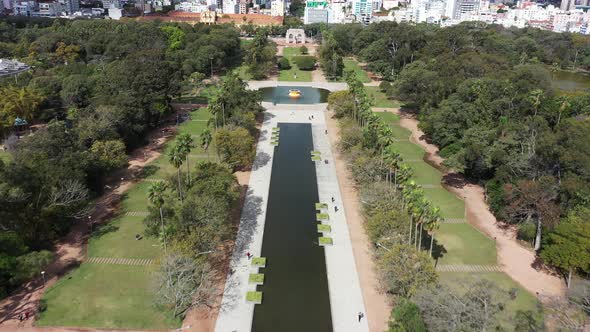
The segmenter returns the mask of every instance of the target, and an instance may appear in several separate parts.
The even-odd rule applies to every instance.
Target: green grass
[[[398,101],[389,99],[384,93],[380,91],[378,86],[365,86],[367,93],[374,102],[373,106],[383,108],[395,108],[400,107],[401,104]]]
[[[309,153],[312,155],[321,155],[321,152],[319,151],[314,150]]]
[[[172,318],[170,313],[165,309],[157,308],[152,304],[154,295],[153,282],[153,275],[148,267],[101,264],[82,264],[80,268],[63,278],[45,294],[44,298],[47,302],[48,308],[39,321],[40,326],[72,326],[106,328],[141,329],[169,329],[179,327],[181,322]],[[158,239],[144,236],[141,240],[135,240],[135,234],[144,235],[143,216],[126,216],[124,212],[144,212],[148,210],[147,192],[151,182],[144,181],[135,185],[123,195],[120,214],[101,228],[95,229],[89,242],[88,257],[151,258],[156,258],[161,251]],[[144,177],[165,179],[168,175],[176,172],[164,154],[144,169]],[[186,121],[179,126],[178,131],[194,134],[195,144],[200,145],[198,136],[206,127],[206,121]],[[193,149],[190,159],[192,167],[199,160],[206,160],[207,156],[202,148],[198,146]],[[205,108],[192,112],[192,120],[206,120],[210,117]],[[165,151],[173,145],[173,141],[165,146]],[[216,160],[215,153],[211,151],[212,160]],[[209,147],[214,151],[214,146]]]
[[[325,203],[315,203],[315,206],[316,210],[319,210],[328,208],[328,205]]]
[[[443,253],[437,264],[462,264],[485,265],[496,265],[497,263],[495,242],[491,239],[484,235],[467,223],[442,223],[439,229],[435,234],[435,240],[438,244],[443,246],[446,253]]]
[[[411,132],[408,130],[400,126],[399,123],[400,118],[399,115],[389,112],[375,112],[374,114],[378,115],[381,118],[387,123],[389,124],[393,134],[394,138],[401,140],[405,140],[410,138]]]
[[[317,213],[316,216],[317,221],[320,221],[329,220],[329,214],[327,213]]]
[[[504,331],[514,331],[514,315],[519,310],[527,311],[528,310],[532,311],[538,321],[542,321],[543,317],[543,313],[539,309],[539,303],[535,296],[528,292],[504,273],[498,272],[476,273],[468,275],[460,273],[444,272],[439,274],[441,283],[445,284],[452,288],[458,288],[464,286],[466,282],[470,278],[478,278],[488,280],[497,285],[502,290],[498,297],[503,298],[502,302],[505,304],[505,308],[497,314],[497,323],[502,327]],[[517,289],[516,298],[512,300],[509,295],[510,289]]]
[[[311,158],[312,161],[321,161],[321,157],[318,155],[312,155]]]
[[[448,218],[465,218],[465,207],[464,202],[453,194],[441,187],[438,188],[423,188],[425,195],[425,197],[437,206],[440,207],[443,217]]]
[[[62,278],[45,292],[44,298],[47,302],[47,311],[40,313],[40,319],[35,323],[40,326],[68,326],[102,328],[142,329],[171,329],[180,327],[181,323],[180,319],[173,319],[171,314],[166,308],[157,308],[154,304],[152,276],[148,267],[98,264],[82,264],[79,268]]]
[[[280,70],[279,75],[279,81],[305,82],[312,82],[312,76],[311,71],[307,71],[299,70],[296,64],[292,63],[290,69],[286,70]]]
[[[425,152],[421,147],[409,141],[403,140],[395,141],[392,145],[400,154],[404,160],[422,160],[424,156]]]
[[[97,229],[94,230],[93,235],[89,241],[88,252],[88,257],[108,257],[131,258],[156,258],[162,249],[157,239],[153,237],[146,237],[143,233],[145,228],[143,222],[143,217],[133,216],[121,216]],[[139,234],[144,237],[140,240],[135,240],[135,234]]]
[[[262,303],[262,292],[258,291],[248,291],[246,295],[246,299],[247,301],[259,304]]]
[[[0,150],[0,160],[4,162],[4,163],[8,163],[12,158],[9,152],[2,150]]]
[[[427,163],[423,161],[408,161],[407,164],[413,168],[414,172],[413,178],[417,184],[424,185],[435,185],[440,186],[442,178],[442,173]]]
[[[297,56],[301,54],[299,47],[285,47],[283,50],[283,56],[290,60],[291,68],[287,70],[279,70],[279,81],[309,82],[313,81],[311,71],[304,71],[299,69],[297,65],[292,61],[292,57]]]
[[[249,275],[249,283],[260,285],[264,284],[264,274],[260,273],[254,273]]]
[[[362,69],[356,60],[349,58],[343,60],[345,70],[352,70],[354,73],[357,79],[363,83],[367,83],[371,82],[371,80],[368,76],[366,72]]]
[[[319,237],[318,240],[319,245],[325,246],[326,245],[333,245],[333,239],[329,237]]]
[[[322,224],[318,224],[317,227],[317,231],[320,232],[331,232],[331,226],[329,225]]]
[[[266,265],[266,258],[264,257],[253,257],[252,260],[251,264],[252,266],[261,267],[265,267]]]

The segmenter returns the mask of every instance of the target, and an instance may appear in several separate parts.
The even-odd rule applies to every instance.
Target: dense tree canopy
[[[0,295],[6,294],[47,259],[46,251],[58,237],[66,233],[73,222],[88,215],[87,202],[102,191],[104,176],[127,164],[127,152],[143,143],[147,132],[161,124],[171,112],[170,101],[179,94],[181,82],[197,77],[201,80],[214,71],[233,67],[241,61],[239,33],[234,27],[159,23],[155,22],[121,22],[102,20],[54,20],[9,18],[0,22],[0,56],[17,59],[35,67],[29,72],[20,74],[17,82],[12,77],[0,79],[0,138],[5,149],[0,167],[0,221],[3,233],[16,234],[8,240],[15,245],[15,249],[0,249],[0,255],[5,262],[0,272]],[[32,129],[28,125],[36,125],[35,135],[29,135]],[[241,121],[253,124],[253,116]]]

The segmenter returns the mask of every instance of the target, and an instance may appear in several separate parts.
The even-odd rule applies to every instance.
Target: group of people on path
[[[25,321],[23,320],[28,320],[31,315],[30,311],[26,311],[23,313],[21,312],[18,316],[18,320],[21,322]]]

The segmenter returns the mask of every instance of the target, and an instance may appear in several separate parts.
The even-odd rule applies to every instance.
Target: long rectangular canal
[[[274,153],[266,218],[263,239],[262,256],[267,258],[267,267],[259,271],[265,274],[264,285],[257,288],[263,292],[263,304],[256,306],[251,331],[260,332],[280,331],[285,332],[318,331],[332,331],[332,324],[324,248],[319,246],[315,210],[315,203],[319,201],[315,166],[309,155],[313,148],[313,142],[311,125],[302,123],[279,123],[280,133],[280,143],[275,149]]]

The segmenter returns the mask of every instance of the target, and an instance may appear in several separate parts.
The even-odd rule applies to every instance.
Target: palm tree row
[[[186,160],[187,172],[187,176],[186,180],[187,184],[191,183],[189,158],[191,150],[195,147],[193,137],[187,133],[183,133],[178,136],[176,143],[168,152],[169,161],[177,170],[177,174],[179,199],[183,201],[182,189],[181,168]],[[164,221],[163,208],[165,201],[165,192],[167,189],[167,184],[163,181],[159,181],[151,184],[148,190],[148,199],[152,205],[159,209],[161,226],[161,236],[163,240],[165,254],[167,251],[166,234]]]
[[[381,158],[381,162],[387,167],[386,180],[396,191],[400,190],[403,207],[410,217],[408,244],[413,245],[418,249],[422,248],[422,233],[425,228],[430,235],[430,242],[429,251],[431,256],[434,242],[434,233],[439,227],[443,219],[439,208],[434,206],[426,199],[423,189],[412,180],[413,170],[408,164],[404,162],[402,157],[395,147],[396,141],[390,126],[372,112],[370,103],[363,84],[351,72],[347,72],[345,76],[351,94],[354,100],[354,108],[352,112],[352,117],[363,130],[368,132],[370,137],[375,137],[374,148]]]

